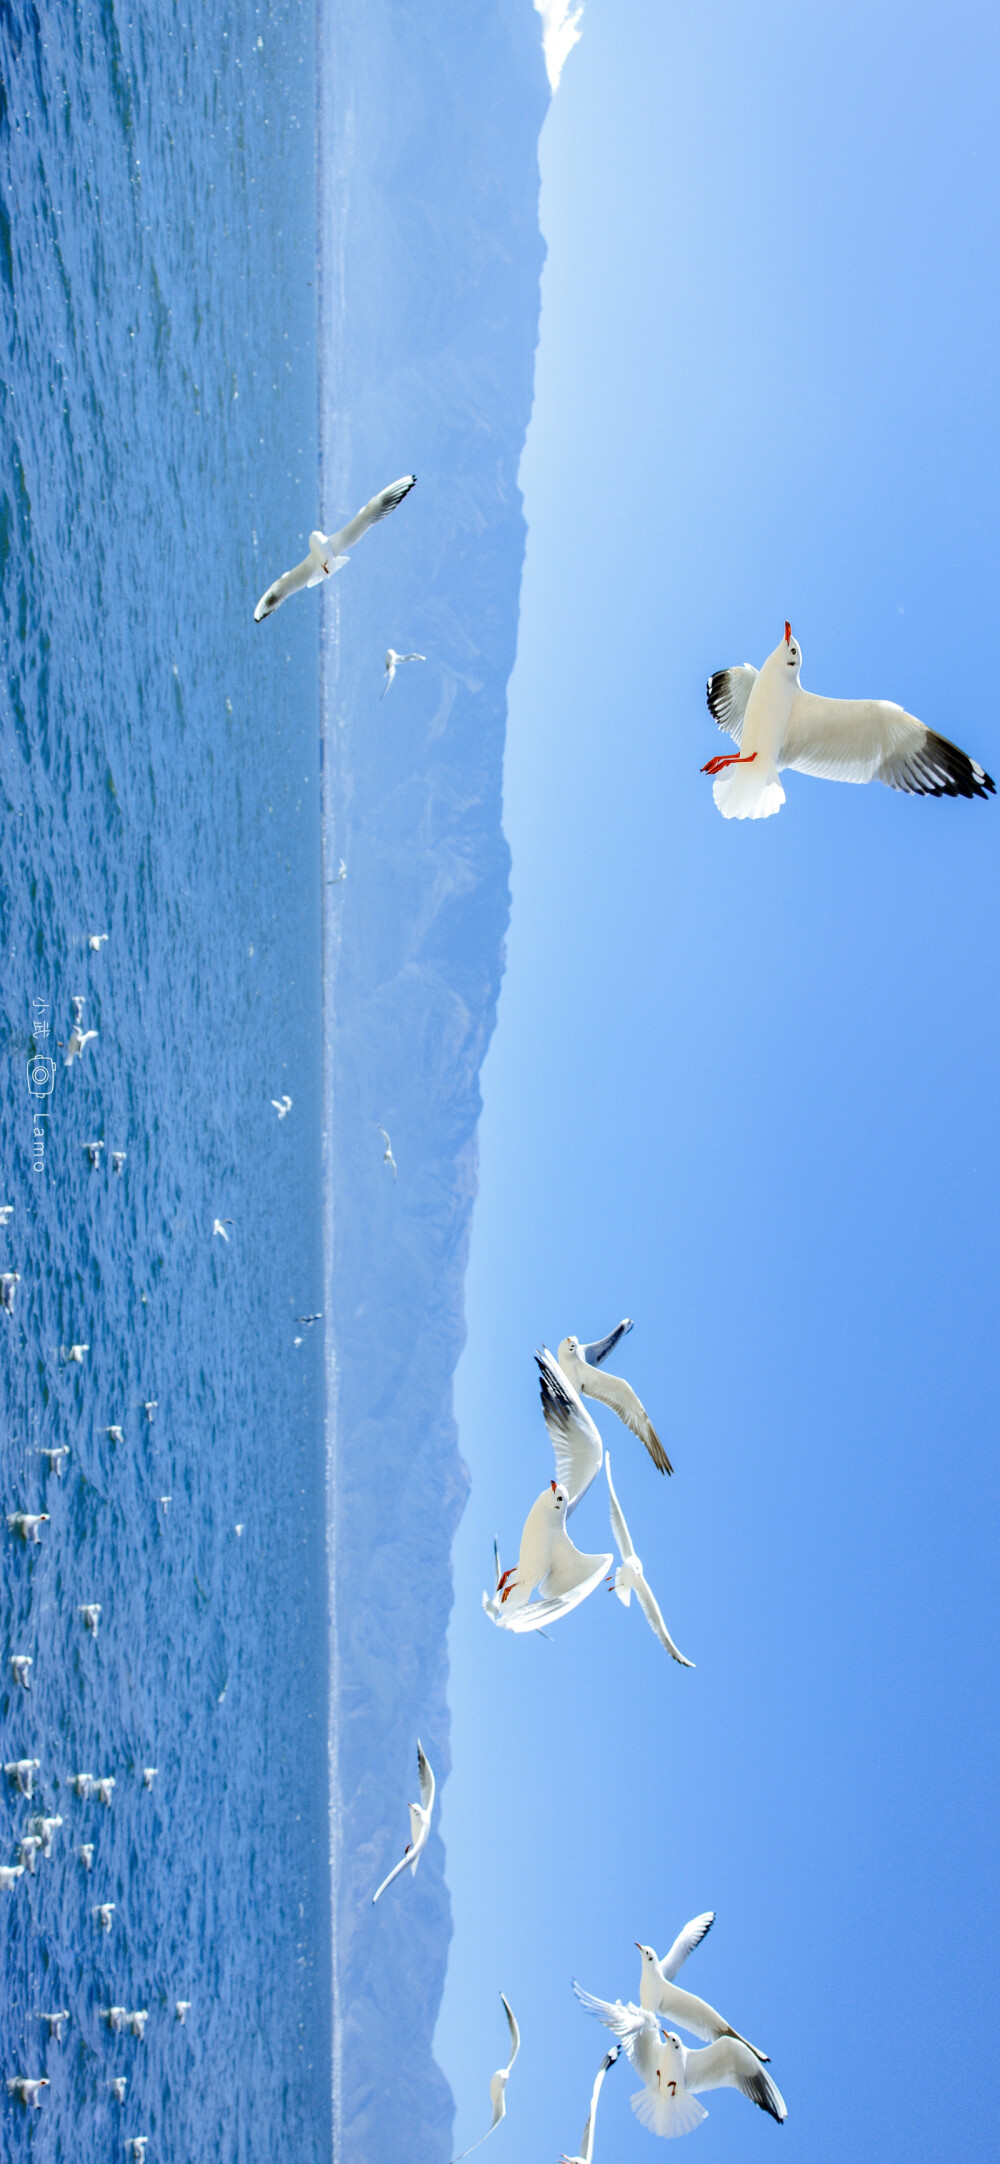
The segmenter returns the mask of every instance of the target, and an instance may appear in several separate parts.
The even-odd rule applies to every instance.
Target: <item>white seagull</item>
[[[124,1435],[122,1427],[118,1424],[107,1427],[104,1431],[112,1442],[116,1444],[122,1444],[124,1441]]]
[[[233,1224],[235,1220],[229,1219],[224,1220],[217,1218],[213,1220],[212,1236],[220,1236],[228,1244],[229,1236],[226,1227]]]
[[[489,2137],[506,2115],[505,2094],[508,2081],[520,2047],[520,2035],[518,2025],[505,1995],[501,1992],[501,1999],[507,2020],[511,2047],[507,2063],[492,2075],[489,2086],[492,2109],[491,2124],[486,2133],[458,2157],[452,2164],[460,2164]]]
[[[8,1225],[14,1209],[14,1205],[0,1205],[0,1225],[4,1226]]]
[[[128,2013],[126,2017],[126,2023],[132,2034],[142,2042],[145,2038],[145,2032],[149,2017],[148,2009],[138,2009]]]
[[[14,1783],[21,1794],[31,1799],[33,1795],[34,1776],[40,1769],[40,1760],[26,1758],[19,1761],[5,1763],[3,1770]]]
[[[641,1957],[640,2005],[662,2019],[673,2021],[711,2043],[729,2037],[744,2045],[762,2063],[769,2057],[728,2023],[704,2000],[676,1986],[674,1980],[687,1957],[706,1935],[714,1920],[714,1912],[706,1912],[687,1923],[661,1962],[652,1947],[635,1941]]]
[[[89,1343],[75,1343],[68,1348],[61,1348],[61,1356],[66,1364],[82,1364],[85,1356],[90,1349]]]
[[[105,1807],[110,1808],[113,1800],[113,1793],[116,1783],[115,1776],[106,1776],[95,1779],[91,1786],[91,1795],[97,1798]]]
[[[633,2110],[646,2129],[667,2139],[691,2132],[707,2115],[694,2093],[718,2087],[734,2087],[780,2123],[787,2115],[785,2104],[770,2076],[745,2044],[729,2035],[702,2050],[688,2051],[673,2032],[661,2033],[656,2014],[632,2004],[602,2002],[573,1983],[579,2002],[617,2035],[645,2088],[630,2099]]]
[[[122,1174],[124,1165],[127,1159],[127,1152],[121,1150],[117,1150],[112,1153],[112,1164],[114,1173],[120,1177]]]
[[[91,951],[99,953],[103,944],[108,940],[109,936],[106,932],[104,933],[97,933],[89,935],[88,941],[88,945]]]
[[[143,1402],[143,1409],[146,1413],[148,1423],[153,1424],[155,1413],[158,1408],[158,1401],[151,1400]]]
[[[8,1527],[10,1531],[20,1535],[26,1543],[40,1544],[39,1526],[50,1521],[48,1512],[35,1514],[18,1511],[7,1516]]]
[[[597,2105],[602,2086],[607,2073],[618,2060],[622,2046],[616,2043],[603,2058],[594,2081],[588,2117],[584,2128],[579,2155],[572,2158],[564,2156],[560,2157],[560,2164],[592,2164]]]
[[[15,1293],[17,1285],[20,1281],[20,1272],[5,1272],[0,1274],[0,1304],[7,1314],[12,1314]]]
[[[379,1132],[384,1141],[385,1146],[382,1163],[390,1165],[395,1183],[397,1173],[397,1166],[392,1150],[390,1139],[385,1129],[379,1125]]]
[[[77,1851],[77,1856],[83,1868],[89,1872],[93,1867],[94,1843],[86,1843],[78,1846]]]
[[[112,1928],[112,1920],[116,1904],[109,1902],[96,1905],[92,1910],[92,1913],[99,1923],[99,1928],[106,1932],[110,1932]]]
[[[39,1840],[43,1856],[48,1859],[51,1855],[52,1841],[55,1832],[63,1825],[63,1818],[59,1815],[48,1817],[36,1814],[29,1822],[29,1832]]]
[[[280,1100],[271,1100],[271,1104],[278,1114],[279,1121],[283,1120],[292,1107],[292,1100],[290,1096],[284,1095]]]
[[[20,1863],[14,1866],[0,1865],[0,1890],[11,1890],[19,1878],[24,1875],[24,1865]]]
[[[46,1459],[48,1471],[61,1479],[66,1459],[70,1456],[69,1446],[59,1446],[53,1447],[37,1446],[37,1454],[43,1455]]]
[[[414,1876],[419,1860],[429,1838],[435,1793],[435,1778],[418,1739],[417,1748],[419,1803],[410,1803],[411,1840],[407,1845],[402,1858],[384,1879],[372,1898],[373,1906],[387,1888],[408,1866]]]
[[[110,2088],[112,2095],[119,2104],[123,2104],[125,2100],[125,2093],[127,2085],[127,2076],[117,2076],[110,2081]]]
[[[627,1382],[603,1370],[601,1364],[623,1335],[633,1328],[632,1320],[624,1319],[605,1339],[582,1345],[574,1334],[560,1341],[557,1354],[559,1364],[578,1393],[589,1396],[608,1406],[642,1443],[659,1471],[668,1474],[674,1469],[640,1400]]]
[[[145,2152],[149,2137],[145,2136],[136,2136],[128,2139],[125,2144],[126,2150],[133,2160],[133,2164],[144,2164]]]
[[[386,680],[381,696],[383,700],[394,679],[397,667],[405,663],[417,661],[422,662],[427,659],[424,655],[416,653],[398,653],[390,647],[386,652],[385,670]]]
[[[101,1603],[88,1603],[80,1606],[78,1610],[86,1630],[96,1639],[98,1635],[101,1610]]]
[[[33,1657],[21,1654],[10,1656],[10,1665],[15,1683],[26,1690],[30,1689],[30,1680],[29,1671],[33,1663]]]
[[[71,998],[71,1004],[73,1009],[74,1021],[77,1026],[82,1026],[83,1018],[83,1010],[86,1002],[84,995],[76,995]]]
[[[338,871],[327,883],[328,887],[346,880],[347,870],[345,861],[341,858]]]
[[[611,1527],[622,1561],[615,1571],[613,1589],[624,1606],[629,1607],[633,1590],[640,1607],[657,1639],[680,1665],[693,1669],[695,1664],[681,1654],[669,1634],[657,1602],[645,1578],[642,1563],[636,1553],[612,1482],[609,1452],[605,1455],[605,1466],[610,1502]]]
[[[79,1772],[69,1777],[68,1786],[73,1789],[78,1798],[85,1800],[89,1798],[93,1792],[94,1776],[87,1772]]]
[[[566,1530],[567,1521],[600,1470],[604,1449],[595,1425],[577,1393],[546,1348],[535,1354],[540,1374],[543,1414],[553,1447],[557,1476],[536,1500],[524,1524],[517,1566],[498,1573],[493,1599],[483,1593],[483,1609],[494,1623],[519,1634],[536,1630],[570,1612],[594,1591],[613,1560],[612,1555],[584,1554],[575,1547]]]
[[[404,499],[415,484],[416,476],[411,473],[389,485],[362,507],[356,516],[337,532],[328,536],[316,529],[309,535],[309,553],[303,561],[269,587],[254,609],[254,620],[260,623],[293,593],[319,584],[342,568],[348,560],[346,552],[355,545],[371,527],[389,515]]]
[[[69,2009],[64,2009],[53,2012],[39,2011],[36,2018],[46,2022],[49,2039],[59,2043],[63,2042],[63,2027],[70,2017]]]
[[[41,1837],[30,1833],[18,1839],[18,1853],[19,1863],[24,1866],[30,1875],[35,1875],[35,1865],[37,1853],[42,1846]]]
[[[65,1047],[66,1057],[63,1064],[67,1068],[72,1066],[74,1060],[80,1057],[91,1041],[95,1041],[98,1035],[96,1030],[83,1031],[78,1025],[74,1025],[69,1039]]]
[[[145,1790],[151,1790],[154,1782],[158,1774],[158,1768],[154,1767],[144,1767],[142,1770],[143,1786]]]
[[[127,2013],[124,2006],[115,2005],[99,2009],[100,2015],[107,2023],[112,2033],[117,2034],[123,2030],[127,2019]]]
[[[996,792],[993,780],[975,760],[894,703],[888,701],[831,699],[804,691],[799,682],[802,652],[786,621],[783,639],[757,672],[748,662],[716,673],[707,681],[708,708],[719,726],[734,738],[739,751],[711,759],[701,771],[718,777],[712,786],[715,803],[725,818],[763,818],[778,812],[786,797],[777,775],[788,767],[821,778],[861,784],[876,778],[901,793],[981,799]]]
[[[175,2002],[175,2019],[183,2026],[186,2022],[186,2018],[187,2014],[190,2010],[191,2002],[179,2000]]]
[[[28,2107],[40,2108],[41,2097],[40,2093],[43,2088],[50,2085],[48,2077],[34,2078],[19,2076],[7,2079],[7,2089],[9,2094],[18,2096],[21,2102]]]
[[[105,1147],[103,1140],[84,1142],[81,1146],[86,1154],[93,1169],[98,1169],[101,1162],[101,1155]]]

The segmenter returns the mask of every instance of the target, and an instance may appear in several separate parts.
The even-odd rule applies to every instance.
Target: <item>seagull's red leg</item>
[[[704,774],[715,776],[724,769],[734,764],[753,763],[757,755],[756,752],[745,758],[739,754],[714,756],[700,771]]]
[[[501,1594],[501,1604],[505,1603],[509,1596],[515,1588],[516,1581],[512,1580],[504,1589]]]
[[[513,1572],[516,1566],[512,1566],[503,1572],[497,1584],[497,1591],[500,1592],[506,1584],[508,1580],[513,1576]]]

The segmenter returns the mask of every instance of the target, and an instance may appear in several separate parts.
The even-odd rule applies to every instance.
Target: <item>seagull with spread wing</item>
[[[896,791],[920,795],[984,798],[995,793],[995,784],[979,763],[897,705],[889,701],[831,699],[804,691],[799,682],[802,652],[786,620],[783,639],[757,672],[748,662],[714,674],[706,684],[709,709],[719,726],[735,738],[737,753],[713,757],[701,771],[718,777],[712,786],[716,805],[725,818],[764,818],[776,813],[786,798],[778,774],[788,767],[821,778],[857,783],[878,779]]]
[[[575,1335],[566,1336],[559,1344],[557,1356],[561,1368],[578,1393],[589,1396],[610,1407],[644,1445],[654,1464],[661,1473],[672,1473],[672,1465],[640,1400],[627,1382],[603,1369],[602,1363],[624,1335],[634,1327],[631,1319],[625,1318],[606,1338],[583,1345]]]
[[[680,1654],[667,1629],[658,1604],[645,1577],[642,1562],[636,1553],[612,1482],[609,1452],[605,1454],[605,1467],[610,1503],[611,1528],[622,1559],[615,1572],[613,1589],[624,1606],[629,1607],[633,1593],[655,1636],[677,1663],[692,1669],[695,1664]]]
[[[490,2080],[490,2096],[493,2114],[490,2126],[482,2137],[456,2159],[452,2164],[460,2164],[489,2137],[506,2115],[505,2094],[510,2074],[520,2047],[520,2035],[518,2025],[505,1995],[500,1993],[507,2020],[510,2040],[510,2054],[507,2064],[496,2071]]]
[[[616,2035],[645,2087],[631,2098],[631,2107],[643,2126],[665,2139],[689,2133],[708,2115],[695,2093],[718,2087],[733,2087],[780,2123],[788,2116],[781,2094],[753,2052],[741,2041],[728,2035],[703,2050],[689,2051],[673,2032],[661,2032],[656,2014],[633,2003],[605,2002],[584,1991],[574,1982],[573,1988],[581,2004]]]
[[[390,1884],[407,1868],[415,1875],[418,1863],[429,1838],[435,1793],[435,1779],[418,1738],[417,1744],[418,1780],[420,1802],[408,1805],[411,1827],[411,1841],[407,1844],[403,1856],[379,1886],[372,1899],[374,1905]]]
[[[707,1934],[714,1921],[714,1912],[705,1912],[686,1924],[661,1962],[650,1946],[635,1942],[641,1955],[640,2004],[645,2010],[677,2023],[699,2037],[715,2042],[730,2037],[743,2045],[762,2063],[769,2057],[731,2026],[704,2000],[676,1986],[675,1978],[688,1956]]]
[[[615,2044],[602,2060],[594,2082],[588,2116],[581,2141],[581,2148],[578,2156],[571,2158],[564,2156],[560,2157],[560,2164],[592,2164],[597,2105],[602,2086],[608,2071],[617,2061],[621,2053],[621,2044]]]
[[[259,600],[254,611],[254,621],[261,622],[295,592],[318,585],[341,569],[348,561],[347,553],[373,525],[381,521],[397,508],[415,485],[416,475],[409,474],[390,484],[374,497],[339,531],[329,536],[316,529],[309,535],[309,554],[298,565],[278,579]]]
[[[613,1560],[612,1555],[584,1554],[574,1546],[565,1524],[600,1470],[604,1448],[595,1425],[577,1393],[546,1347],[535,1355],[540,1374],[543,1415],[554,1450],[556,1477],[536,1500],[525,1522],[517,1565],[500,1573],[492,1599],[483,1593],[483,1608],[495,1625],[519,1633],[534,1631],[570,1612],[594,1591]]]
[[[390,647],[387,651],[385,665],[385,675],[386,679],[381,696],[383,700],[393,682],[398,666],[410,662],[425,662],[426,657],[418,653],[403,653],[397,652]]]
[[[391,1166],[394,1184],[397,1176],[397,1165],[392,1150],[391,1142],[388,1134],[384,1127],[379,1126],[378,1130],[385,1144],[382,1162]]]

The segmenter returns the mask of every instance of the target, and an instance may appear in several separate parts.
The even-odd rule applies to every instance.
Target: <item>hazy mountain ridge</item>
[[[415,469],[419,486],[326,595],[325,737],[328,876],[343,855],[349,878],[326,892],[333,1268],[327,1301],[336,1371],[334,1439],[337,1851],[334,1967],[337,2155],[440,2159],[450,2154],[451,2096],[430,2052],[451,1929],[442,1847],[435,1834],[416,1880],[397,1883],[373,1913],[370,1892],[403,1850],[419,1733],[441,1782],[449,1767],[445,1635],[451,1603],[450,1546],[468,1486],[451,1409],[451,1377],[464,1338],[463,1281],[475,1187],[479,1072],[494,1024],[509,903],[501,798],[507,679],[514,661],[524,534],[517,470],[530,410],[543,250],[538,227],[537,137],[549,98],[532,0],[497,0],[474,13],[455,0],[344,9],[321,32],[321,291],[323,522],[327,528],[390,477]],[[429,657],[402,670],[380,704],[382,658],[388,644]],[[380,1121],[391,1134],[399,1180],[381,1162]]]

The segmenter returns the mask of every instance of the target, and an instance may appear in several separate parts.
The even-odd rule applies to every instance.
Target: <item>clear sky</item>
[[[811,690],[895,698],[1000,773],[996,664],[998,18],[992,7],[589,0],[542,138],[545,281],[536,406],[522,473],[530,529],[505,781],[514,906],[499,1027],[484,1075],[481,1169],[457,1406],[473,1491],[457,1544],[452,1691],[454,1764],[441,1811],[457,1929],[437,2048],[458,2098],[457,2148],[488,2123],[487,2078],[507,2052],[499,1989],[512,1999],[525,2039],[491,2162],[575,2149],[605,2036],[573,2002],[570,1977],[608,1998],[638,1995],[637,1937],[664,1950],[686,1917],[712,1906],[719,1920],[683,1979],[767,2050],[790,2113],[783,2131],[732,2092],[708,2096],[700,2158],[929,2161],[987,2155],[994,2134],[997,1450],[997,913],[1000,804],[925,801],[789,776],[779,817],[745,827],[721,821],[698,767],[725,744],[704,708],[708,671],[768,654],[791,618]],[[677,1464],[663,1482],[626,1431],[601,1415],[619,1493],[671,1632],[698,1668],[683,1673],[603,1588],[546,1643],[494,1633],[480,1611],[494,1531],[512,1562],[526,1510],[552,1472],[531,1355],[536,1342],[601,1334],[626,1313],[637,1325],[620,1356]],[[605,2088],[597,2158],[652,2159],[624,2061]],[[598,1487],[573,1522],[584,1548],[611,1546]]]

